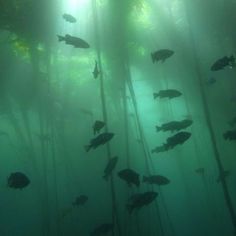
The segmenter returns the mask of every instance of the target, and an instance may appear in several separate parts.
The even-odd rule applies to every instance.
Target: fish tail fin
[[[147,177],[145,176],[143,176],[143,182],[147,182]]]
[[[161,131],[161,127],[157,126],[156,125],[156,130],[157,132]]]
[[[58,35],[57,35],[59,43],[60,42],[65,40],[65,37]]]
[[[155,99],[159,96],[159,93],[153,93],[154,100]]]
[[[91,145],[85,145],[84,147],[86,152],[87,152],[91,149]]]
[[[155,54],[153,53],[151,53],[151,57],[153,64],[155,61]]]

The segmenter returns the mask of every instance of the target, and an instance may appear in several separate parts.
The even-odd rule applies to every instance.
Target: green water
[[[0,1],[0,147],[1,153],[0,176],[0,236],[87,236],[98,226],[105,223],[113,223],[113,231],[95,235],[137,236],[233,236],[236,229],[234,214],[236,193],[235,186],[236,177],[235,140],[224,140],[223,133],[236,129],[227,123],[236,115],[236,79],[235,68],[226,67],[218,71],[209,70],[213,63],[224,56],[235,55],[236,49],[235,19],[236,0],[201,0],[197,1],[183,0],[53,0],[49,1],[19,0]],[[171,121],[179,121],[185,119],[192,119],[194,123],[183,131],[191,133],[191,137],[184,143],[164,152],[152,153],[153,149],[166,143],[168,138],[178,132],[156,132],[156,127]],[[109,142],[87,152],[84,147],[94,138],[93,125],[97,119],[106,122],[100,133],[111,132],[115,134]],[[134,194],[154,191],[159,194],[154,201],[129,214],[127,208],[128,199]],[[140,175],[141,185],[130,187],[116,174],[127,167],[134,170]],[[30,184],[22,189],[12,189],[7,181],[10,174],[18,171],[25,174],[30,180]],[[57,35],[64,36],[68,34],[80,38],[89,44],[90,48],[75,48],[71,45],[58,41]],[[166,176],[171,182],[165,186],[150,185],[142,182],[143,176],[156,175]],[[168,89],[181,90],[182,96],[171,99],[153,99],[153,93]],[[174,54],[162,62],[152,63],[151,53],[162,49],[174,50]],[[103,180],[104,170],[110,158],[118,155],[118,162],[108,181]],[[88,201],[83,206],[72,206],[79,195],[88,195]],[[65,13],[71,14],[78,20],[72,24],[61,17]],[[229,171],[229,175],[218,183],[217,179],[221,170]],[[97,79],[92,77],[96,60],[99,72]],[[204,173],[195,173],[198,168],[204,168]],[[213,77],[216,83],[208,82]]]

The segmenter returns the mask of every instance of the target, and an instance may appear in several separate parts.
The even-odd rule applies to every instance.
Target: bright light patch
[[[67,4],[68,8],[73,9],[75,9],[79,7],[83,7],[85,5],[90,1],[88,0],[67,0]]]

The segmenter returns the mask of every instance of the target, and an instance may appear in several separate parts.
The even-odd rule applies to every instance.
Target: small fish
[[[8,177],[7,184],[10,188],[21,189],[29,185],[30,184],[30,180],[29,179],[24,173],[20,172],[13,172],[15,173],[10,173],[12,174]]]
[[[90,236],[99,236],[106,235],[112,231],[113,229],[113,224],[109,223],[105,223],[103,224],[102,224],[95,228],[90,234]]]
[[[153,175],[149,176],[143,176],[143,182],[146,183],[153,184],[162,185],[166,185],[170,183],[170,180],[167,178],[163,176],[159,175]]]
[[[161,63],[165,62],[166,59],[170,57],[174,54],[174,51],[167,49],[163,49],[156,51],[152,53],[151,54],[151,58],[153,63],[158,62],[159,60],[163,62]]]
[[[166,139],[167,142],[164,144],[167,150],[172,149],[176,146],[179,145],[181,145],[191,137],[191,133],[187,132],[180,132]]]
[[[98,120],[96,120],[93,125],[93,129],[94,135],[101,132],[99,131],[105,126],[105,122]]]
[[[66,13],[62,15],[63,19],[66,19],[64,20],[71,23],[75,23],[77,21],[76,18],[69,14],[66,14]]]
[[[205,173],[205,169],[202,167],[195,169],[195,172],[198,174],[204,175]]]
[[[144,206],[148,205],[154,201],[158,195],[158,193],[153,191],[147,191],[147,192],[135,194],[131,196],[129,200],[127,205],[127,209],[130,214],[132,214],[133,210],[142,208]]]
[[[166,132],[164,131],[172,131],[170,132],[178,131],[182,129],[184,129],[190,126],[191,124],[192,126],[193,121],[189,119],[183,119],[185,120],[178,121],[174,121],[162,124],[161,126],[156,126],[156,130],[157,132],[162,130],[162,131]]]
[[[218,182],[216,183],[219,183],[224,179],[229,176],[230,176],[230,171],[229,170],[225,170],[221,173],[220,173],[216,181]]]
[[[226,131],[223,135],[224,139],[227,140],[231,140],[229,141],[234,140],[236,140],[236,130],[228,130],[230,131]]]
[[[85,195],[81,195],[77,197],[76,200],[71,204],[74,206],[79,206],[83,205],[88,201],[88,197]]]
[[[72,36],[68,34],[67,34],[64,36],[56,35],[58,36],[58,40],[59,42],[64,41],[65,41],[66,44],[74,46],[76,48],[88,48],[90,47],[88,43],[82,39],[77,37]]]
[[[134,171],[135,170],[129,169],[124,169],[118,172],[118,176],[125,181],[126,181],[129,186],[132,186],[132,184],[136,185],[138,188],[140,185],[140,183],[139,174]]]
[[[112,139],[114,135],[114,133],[109,133],[105,132],[105,133],[100,134],[96,137],[90,140],[90,144],[86,145],[85,148],[86,152],[88,152],[91,148],[96,149],[98,146],[103,145]]]
[[[155,100],[157,97],[164,98],[168,98],[170,99],[181,96],[183,94],[177,90],[172,89],[169,89],[165,90],[161,90],[157,93],[153,93],[153,96]]]
[[[98,64],[96,60],[95,61],[95,66],[93,72],[92,72],[95,79],[97,78],[100,73],[100,71],[98,69]]]
[[[233,55],[232,55],[229,57],[225,56],[221,58],[216,61],[215,61],[211,67],[211,71],[216,71],[221,70],[228,66],[232,68],[234,65],[235,67],[235,59]]]
[[[107,164],[105,170],[104,169],[104,174],[103,178],[106,180],[108,180],[109,176],[113,173],[112,172],[116,166],[118,159],[118,157],[116,156],[112,158],[111,158]]]
[[[168,150],[166,146],[164,145],[160,146],[158,146],[150,151],[152,152],[150,153],[157,153],[164,152]]]

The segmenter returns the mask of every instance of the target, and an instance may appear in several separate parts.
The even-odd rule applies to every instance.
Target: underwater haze
[[[40,0],[0,0],[0,147],[1,153],[0,176],[0,236],[214,236],[236,236],[236,231],[236,33],[235,29],[236,15],[236,0]]]

